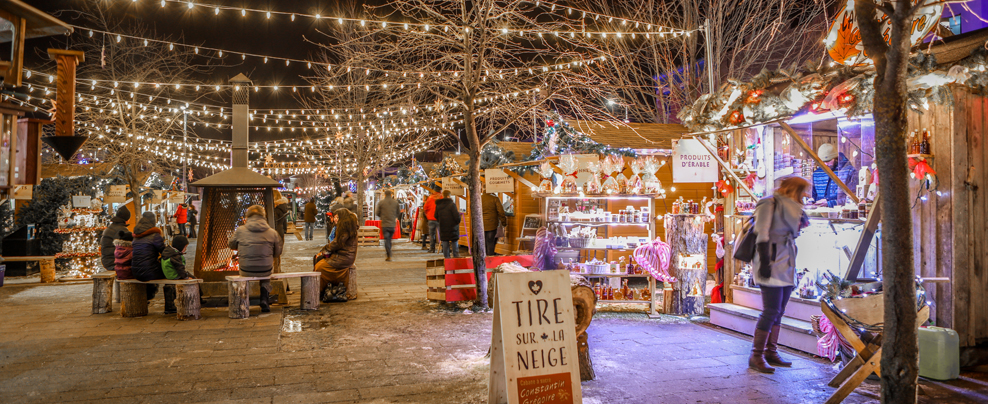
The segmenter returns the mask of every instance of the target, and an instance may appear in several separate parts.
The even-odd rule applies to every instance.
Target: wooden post
[[[199,283],[187,283],[175,285],[177,294],[175,302],[178,320],[197,320],[201,318],[200,313],[201,308]]]
[[[319,276],[303,276],[301,279],[301,289],[302,293],[300,299],[300,308],[304,310],[317,310],[320,305],[320,292],[319,287],[320,283]]]
[[[148,312],[147,286],[142,283],[124,282],[120,284],[121,298],[121,313],[122,317],[135,317],[146,316]]]
[[[74,136],[75,87],[76,83],[76,66],[85,60],[84,52],[56,49],[48,49],[48,53],[57,63],[57,73],[56,94],[57,106],[55,114],[55,136]]]
[[[353,300],[357,299],[358,295],[358,290],[356,272],[356,266],[354,265],[348,269],[347,281],[346,294],[347,300]]]
[[[55,266],[54,259],[43,259],[39,261],[41,279],[41,283],[52,283],[56,281],[55,272]]]
[[[693,222],[701,218],[697,215],[667,215],[665,221],[666,237],[670,246],[670,274],[678,278],[674,284],[671,304],[665,303],[666,307],[671,307],[671,311],[665,314],[686,315],[690,316],[702,315],[704,311],[706,278],[707,278],[706,260],[708,243],[708,237],[703,231],[703,226],[696,226]],[[695,256],[700,258],[695,264],[683,263],[681,259],[684,256]]]
[[[595,379],[595,375],[589,351],[588,338],[587,330],[592,320],[596,307],[596,296],[591,288],[586,285],[573,286],[572,289],[574,309],[576,317],[577,349],[578,353],[581,381],[587,381]]]
[[[104,275],[98,274],[92,277],[93,283],[92,310],[92,314],[104,314],[112,311],[112,285],[114,284],[115,274],[111,274]]]
[[[785,122],[779,122],[780,126],[788,133],[791,139],[813,158],[816,162],[824,171],[845,193],[856,205],[861,201],[857,197],[854,191],[850,190],[847,186],[820,158],[814,150]]]
[[[228,284],[229,314],[229,318],[234,319],[244,319],[248,318],[250,314],[249,307],[249,282],[243,281],[230,280]]]

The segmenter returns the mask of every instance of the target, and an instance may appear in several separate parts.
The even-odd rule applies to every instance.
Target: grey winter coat
[[[795,239],[799,234],[805,216],[802,205],[788,197],[780,195],[760,199],[756,206],[754,230],[757,234],[756,243],[769,243],[769,250],[773,255],[770,259],[771,275],[768,279],[760,277],[757,270],[765,258],[756,253],[752,262],[754,279],[757,285],[775,287],[794,286],[796,253]]]
[[[396,198],[391,197],[387,197],[378,202],[375,210],[375,214],[381,221],[381,228],[394,228],[399,212],[399,204]]]
[[[275,230],[270,227],[263,216],[253,215],[246,218],[245,224],[237,228],[228,244],[229,248],[238,251],[240,270],[246,272],[267,272],[273,270],[274,257],[281,256],[283,245],[282,239]]]
[[[100,240],[101,252],[101,265],[108,271],[115,271],[114,255],[115,249],[114,241],[120,238],[120,232],[128,230],[126,220],[122,220],[115,216],[103,232]]]
[[[347,209],[356,215],[358,219],[358,223],[361,218],[361,214],[360,209],[357,203],[351,198],[345,198],[342,203],[342,207]]]

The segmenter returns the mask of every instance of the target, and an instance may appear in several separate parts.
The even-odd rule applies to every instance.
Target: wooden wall
[[[988,339],[988,276],[985,272],[988,265],[988,168],[988,147],[984,144],[985,130],[988,126],[988,99],[971,94],[966,89],[958,88],[954,90],[954,104],[950,106],[933,106],[924,114],[912,113],[909,117],[910,130],[928,128],[931,132],[932,167],[937,173],[940,186],[923,194],[928,200],[917,199],[921,181],[911,181],[911,193],[912,199],[916,274],[925,277],[946,277],[952,279],[950,283],[926,284],[929,300],[937,303],[932,313],[937,325],[954,329],[959,333],[961,346],[971,346]]]

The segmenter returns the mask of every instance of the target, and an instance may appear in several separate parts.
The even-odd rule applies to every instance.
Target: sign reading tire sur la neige
[[[521,273],[502,273],[494,275],[494,320],[493,324],[489,400],[489,404],[543,404],[582,403],[582,396],[576,340],[573,301],[568,270]]]

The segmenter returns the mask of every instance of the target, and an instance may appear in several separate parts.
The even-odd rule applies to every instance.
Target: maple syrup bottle
[[[913,131],[910,137],[909,154],[919,154],[920,144],[919,137],[917,131]]]
[[[925,127],[920,141],[919,154],[930,155],[930,135],[928,130]]]

